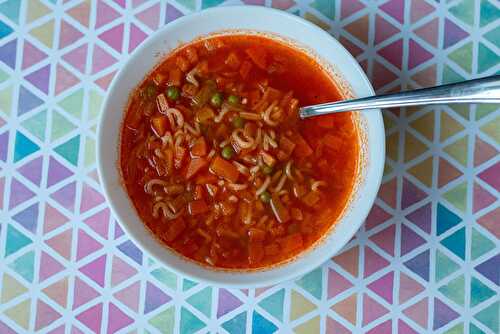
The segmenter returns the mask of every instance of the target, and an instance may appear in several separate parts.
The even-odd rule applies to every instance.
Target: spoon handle
[[[445,104],[456,103],[500,103],[500,75],[489,76],[489,77],[471,80],[450,84],[427,88],[404,92],[369,97],[302,107],[299,112],[301,118],[323,115],[340,112],[356,110],[383,108],[402,107],[420,105]]]

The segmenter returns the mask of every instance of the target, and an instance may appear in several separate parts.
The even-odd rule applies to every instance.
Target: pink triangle
[[[408,65],[409,69],[412,69],[417,66],[433,58],[433,55],[425,49],[412,39],[411,39],[409,43],[409,54]]]
[[[126,1],[124,0],[113,0],[113,2],[119,5],[123,8],[127,7],[126,6]]]
[[[397,28],[387,21],[381,16],[380,15],[376,15],[375,22],[375,44],[378,44],[399,32],[401,30]]]
[[[120,24],[100,34],[98,37],[107,44],[117,51],[121,53],[123,40],[124,26],[124,24]]]
[[[354,57],[358,57],[360,55],[365,51],[356,45],[346,38],[342,36],[340,36],[339,41]]]
[[[403,24],[404,18],[404,3],[406,2],[399,0],[391,0],[378,7],[383,11],[387,13],[387,14],[391,16],[402,24]]]
[[[497,162],[497,163],[486,169],[480,173],[478,175],[479,178],[495,189],[500,190],[500,162]]]
[[[73,295],[73,310],[81,306],[98,297],[99,293],[82,280],[76,276],[75,281]]]
[[[65,334],[66,330],[65,331],[65,326],[63,325],[61,325],[55,329],[48,332],[46,333],[49,334]]]
[[[407,324],[400,319],[398,321],[398,334],[418,334],[418,332],[416,331]]]
[[[86,65],[86,61],[88,48],[88,44],[84,44],[84,45],[72,50],[64,55],[62,58],[71,65],[82,73],[84,73]]]
[[[92,74],[94,74],[103,70],[115,63],[116,63],[117,60],[107,52],[97,45],[95,45],[93,54],[92,67]]]
[[[394,256],[395,234],[395,225],[391,225],[385,229],[371,236],[370,238],[375,244],[381,248],[386,252],[391,255]]]
[[[345,327],[341,324],[335,320],[329,317],[327,317],[326,324],[326,334],[351,334],[351,331],[350,331]]]
[[[130,27],[130,36],[129,47],[128,52],[131,53],[147,36],[147,34],[145,33],[135,25],[132,23]]]
[[[89,235],[83,230],[80,229],[78,233],[77,256],[77,261],[102,248],[103,246],[102,244],[97,241]]]
[[[28,162],[22,166],[17,169],[19,173],[29,180],[34,184],[40,186],[43,163],[43,157],[39,157],[35,159]]]
[[[27,40],[24,40],[23,53],[23,57],[22,68],[23,70],[32,66],[38,63],[47,57],[47,54],[43,52],[37,48]]]
[[[89,177],[94,180],[97,184],[100,184],[100,180],[96,169],[94,169],[90,171],[87,175]],[[113,72],[111,73],[115,73],[117,72]]]
[[[378,53],[380,55],[384,58],[389,62],[399,69],[401,69],[402,65],[403,47],[403,41],[404,40],[400,39],[379,50]]]
[[[367,287],[379,296],[386,300],[388,303],[392,304],[393,300],[393,288],[394,276],[394,272],[391,272],[371,283]]]
[[[49,286],[44,289],[43,290],[43,291],[50,299],[55,301],[57,303],[64,308],[66,308],[68,292],[68,278],[66,277]]]
[[[437,41],[438,35],[435,33],[437,32],[439,23],[438,18],[436,18],[422,26],[417,29],[414,30],[414,33],[421,38],[430,44],[435,47],[437,47]]]
[[[135,8],[141,5],[147,1],[148,0],[132,0],[132,4],[134,8]]]
[[[486,229],[491,233],[498,239],[500,239],[500,230],[498,227],[498,222],[500,222],[500,207],[497,207],[497,208],[480,217],[477,221],[478,225],[479,224]]]
[[[144,10],[137,14],[136,13],[136,18],[147,26],[152,30],[156,30],[159,24],[160,14],[160,4],[156,4]]]
[[[217,318],[219,318],[242,305],[242,304],[241,300],[232,294],[229,290],[222,288],[219,291],[217,311]]]
[[[51,231],[65,224],[69,219],[54,208],[48,204],[46,204],[44,220],[44,234],[46,234]]]
[[[9,205],[9,209],[11,209],[27,201],[35,196],[35,194],[23,184],[16,179],[12,177]]]
[[[428,197],[428,194],[426,193],[411,182],[407,178],[403,178],[402,196],[401,201],[401,206],[403,210],[418,202]]]
[[[257,297],[266,291],[272,288],[273,286],[274,288],[274,285],[270,285],[272,286],[269,286],[258,288],[255,289],[255,297]]]
[[[56,78],[55,91],[56,95],[57,95],[80,82],[80,79],[73,74],[69,71],[65,69],[62,65],[58,64],[57,67]]]
[[[47,326],[61,317],[62,316],[51,307],[42,301],[38,299],[37,306],[36,316],[35,329],[37,331]]]
[[[51,156],[49,162],[47,182],[47,186],[50,187],[64,180],[73,175],[73,172],[55,159]]]
[[[378,197],[382,199],[382,200],[393,208],[397,207],[396,206],[396,202],[397,198],[396,199],[397,191],[397,178],[394,178],[389,181],[385,183],[382,184],[379,190]]]
[[[115,75],[117,71],[114,71],[110,73],[96,80],[95,79],[95,83],[105,91],[107,91],[107,90]]]
[[[499,152],[498,151],[495,147],[490,144],[485,142],[478,137],[477,136],[475,140],[474,157],[474,166],[476,167],[497,156]]]
[[[87,264],[78,269],[84,274],[102,287],[104,287],[105,270],[106,262],[106,255],[102,255],[102,256]]]
[[[374,85],[376,90],[378,90],[397,79],[399,77],[383,65],[376,61],[373,64],[372,81]]]
[[[411,3],[411,22],[413,23],[427,16],[435,10],[434,7],[429,4],[424,0],[412,0]]]
[[[384,306],[383,306],[371,298],[366,294],[364,294],[363,299],[363,326],[379,318],[389,312],[388,311]]]
[[[365,227],[368,231],[369,230],[383,223],[389,219],[393,217],[392,216],[376,204],[374,204],[365,222]]]
[[[412,278],[401,272],[400,274],[399,293],[399,303],[402,304],[411,298],[412,298],[424,290],[424,287]]]
[[[72,229],[70,228],[63,232],[45,241],[46,244],[62,256],[68,260],[70,259],[71,252],[72,236]]]
[[[76,316],[76,318],[91,330],[95,333],[100,333],[102,318],[102,303],[99,303]]]
[[[84,332],[81,332],[83,331],[73,325],[71,329],[71,334],[84,334]]]
[[[422,327],[427,329],[428,317],[428,302],[426,297],[418,302],[407,308],[403,311],[403,313]]]
[[[42,251],[40,262],[39,273],[39,282],[41,282],[50,277],[60,272],[66,268],[51,256],[45,252]]]
[[[111,284],[113,287],[119,284],[129,278],[137,274],[137,270],[118,257],[113,255],[112,265],[111,280]]]
[[[391,333],[392,331],[392,324],[391,320],[386,320],[388,321],[383,322],[367,332],[365,333],[368,334],[384,334]]]
[[[97,191],[93,188],[84,183],[83,185],[81,201],[80,212],[83,213],[87,211],[104,202],[104,197]]]
[[[353,285],[350,281],[343,276],[341,275],[337,272],[331,269],[329,269],[328,274],[328,283],[327,298],[329,299],[334,297],[348,289],[352,287]]]
[[[132,310],[136,312],[138,311],[139,304],[140,288],[140,282],[138,281],[127,287],[115,293],[114,292],[114,297]]]
[[[61,205],[67,209],[67,210],[72,211],[74,210],[75,199],[76,189],[76,182],[72,182],[53,193],[51,194],[51,198],[52,198]]]
[[[83,26],[88,27],[89,22],[90,10],[91,3],[85,1],[80,4],[68,10],[67,13],[69,15],[76,20],[82,24]]]
[[[99,0],[97,3],[96,16],[96,23],[95,27],[96,29],[101,27],[106,24],[111,22],[120,17],[120,14],[115,10],[103,1]]]
[[[133,319],[126,315],[125,313],[112,303],[110,302],[108,312],[108,322],[107,333],[114,333],[125,327],[133,322]]]
[[[427,241],[419,235],[406,225],[402,225],[401,232],[401,256],[403,256],[417,248],[422,245]]]
[[[72,44],[78,40],[83,37],[83,34],[78,30],[70,24],[68,23],[64,20],[62,20],[61,25],[60,32],[59,45],[59,49],[62,49]]]
[[[357,0],[342,0],[341,7],[341,18],[343,19],[365,8],[365,5],[361,2]]]
[[[376,253],[370,248],[369,247],[365,247],[365,255],[364,272],[364,276],[365,278],[380,270],[389,265],[389,262],[382,257]]]
[[[108,208],[106,208],[84,220],[84,223],[90,227],[93,231],[97,233],[102,237],[106,239],[108,234],[110,212]]]

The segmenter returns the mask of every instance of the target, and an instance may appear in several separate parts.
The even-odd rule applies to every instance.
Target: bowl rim
[[[110,98],[119,81],[134,58],[144,50],[150,48],[157,36],[165,34],[164,32],[204,15],[215,14],[225,15],[232,11],[246,11],[245,15],[257,14],[262,13],[279,17],[285,20],[291,20],[300,25],[305,25],[312,30],[312,35],[322,35],[351,58],[353,67],[350,69],[358,73],[358,80],[362,81],[371,96],[374,92],[373,88],[365,73],[355,59],[336,38],[312,23],[298,16],[273,8],[258,6],[240,5],[236,6],[224,6],[211,8],[189,14],[170,22],[150,35],[144,42],[137,47],[120,68],[109,87],[99,117],[97,135],[97,167],[102,189],[111,212],[127,235],[140,249],[173,272],[177,274],[188,278],[217,286],[231,287],[235,288],[267,286],[273,284],[288,281],[311,271],[326,262],[342,248],[356,233],[364,222],[376,198],[376,195],[382,181],[384,163],[385,159],[385,135],[380,136],[381,146],[378,150],[382,156],[374,168],[375,179],[369,179],[375,194],[367,200],[370,202],[364,205],[366,209],[359,220],[351,222],[356,226],[351,228],[352,233],[341,235],[339,245],[329,253],[305,263],[296,271],[290,270],[285,274],[273,278],[261,279],[257,282],[242,283],[199,276],[178,267],[172,265],[160,257],[158,249],[172,251],[157,243],[151,245],[140,240],[119,211],[109,185],[110,181],[104,177],[106,168],[104,164],[103,147],[103,138],[105,130],[104,122],[106,110],[110,109]],[[384,125],[380,109],[371,109],[370,113],[375,115],[380,126],[380,132],[384,135]],[[256,273],[242,270],[237,274]],[[328,230],[328,234],[334,233],[335,228]],[[229,274],[235,273],[221,271],[218,273]],[[291,260],[294,262],[301,259],[299,258]],[[268,270],[275,270],[271,266]],[[348,83],[351,79],[345,78]],[[281,33],[275,33],[278,37]],[[152,64],[151,69],[156,65]]]

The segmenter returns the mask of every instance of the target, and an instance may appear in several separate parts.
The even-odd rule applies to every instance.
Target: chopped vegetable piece
[[[271,196],[269,192],[265,191],[259,196],[259,197],[262,202],[265,203],[269,203],[271,200]]]
[[[201,185],[196,185],[195,188],[193,195],[193,199],[195,200],[199,200],[204,198],[204,194],[203,189]]]
[[[246,60],[245,60],[242,64],[239,71],[240,74],[243,79],[246,79],[248,76],[252,67],[252,63]]]
[[[150,83],[144,88],[143,93],[145,97],[145,98],[150,99],[154,98],[156,95],[157,90],[156,86],[152,83]]]
[[[250,242],[248,248],[248,259],[250,264],[256,264],[260,262],[264,256],[264,250],[262,242]]]
[[[227,145],[222,149],[221,154],[224,159],[229,160],[233,157],[235,153],[233,148],[229,145]]]
[[[281,136],[279,143],[279,146],[282,151],[288,156],[290,156],[295,148],[296,146],[296,144],[287,137],[285,136]]]
[[[297,132],[292,135],[292,139],[296,145],[294,151],[294,155],[299,158],[302,158],[310,156],[313,152],[312,148],[310,146],[302,136]]]
[[[303,240],[302,235],[298,233],[294,233],[280,239],[278,241],[281,246],[281,250],[283,253],[287,253],[291,252],[296,249],[304,247],[303,246]]]
[[[191,147],[191,155],[195,157],[199,157],[204,156],[207,154],[207,145],[204,137],[201,137],[197,138]]]
[[[151,119],[153,129],[155,133],[158,137],[162,137],[164,135],[168,128],[168,121],[167,117],[163,116],[158,116]]]
[[[320,197],[318,193],[314,191],[310,191],[309,193],[302,198],[303,203],[310,207],[314,207],[314,206],[320,199]]]
[[[241,63],[241,62],[238,56],[235,52],[231,52],[228,56],[225,61],[225,64],[234,70],[238,69]]]
[[[270,166],[266,164],[264,164],[261,168],[261,169],[263,173],[263,174],[267,175],[271,175],[273,171],[273,168]]]
[[[245,121],[239,116],[235,116],[232,121],[233,127],[237,129],[242,128],[244,127],[245,123]]]
[[[262,241],[264,240],[266,236],[266,232],[260,229],[251,227],[248,231],[248,236],[250,240],[250,242]]]
[[[192,105],[197,108],[200,108],[207,104],[211,98],[216,92],[217,87],[215,82],[212,80],[207,80],[202,86],[200,90],[198,92],[192,99]]]
[[[196,112],[195,120],[200,123],[204,123],[211,119],[212,119],[215,117],[215,113],[214,112],[210,107],[206,106],[205,106]]]
[[[208,192],[210,196],[215,197],[217,195],[218,191],[219,188],[217,186],[210,184],[206,184],[207,192]]]
[[[276,159],[270,154],[264,151],[261,151],[260,154],[262,157],[264,164],[272,168],[275,164],[276,163]]]
[[[254,48],[250,48],[245,51],[246,53],[250,58],[257,66],[263,70],[266,70],[267,64],[267,52],[262,48],[256,47]]]
[[[299,220],[299,221],[303,220],[303,215],[301,210],[297,208],[292,208],[291,211],[291,215],[294,220]]]
[[[235,95],[229,95],[227,99],[228,103],[233,106],[236,106],[240,104],[240,97],[239,97]]]
[[[287,208],[284,206],[279,197],[276,193],[271,196],[271,207],[276,218],[281,224],[290,220],[290,215]]]
[[[193,216],[201,214],[207,212],[209,209],[209,207],[203,199],[198,199],[200,200],[195,200],[191,202],[188,203],[188,210],[189,214]]]
[[[176,60],[176,65],[182,70],[180,71],[186,72],[190,69],[189,68],[190,65],[187,59],[181,56],[178,56]]]
[[[219,107],[222,105],[223,100],[223,96],[221,92],[215,92],[217,93],[213,94],[210,100],[210,102],[213,106],[218,108]]]
[[[180,96],[180,94],[179,90],[177,86],[171,86],[169,87],[168,87],[166,92],[167,96],[168,99],[174,101],[178,100]]]
[[[169,225],[166,232],[163,237],[167,242],[171,242],[175,240],[186,228],[186,224],[184,220],[179,218],[174,220],[173,220],[168,223]]]
[[[215,157],[210,166],[210,171],[216,175],[229,181],[233,183],[237,182],[239,176],[239,172],[237,168],[233,164],[222,158],[217,156]]]
[[[193,64],[197,63],[199,60],[198,54],[195,48],[191,47],[188,47],[185,52],[186,52],[186,56],[190,63]]]
[[[192,158],[189,163],[187,168],[186,175],[186,179],[190,179],[192,177],[206,166],[208,162],[203,158]]]
[[[217,178],[216,176],[212,174],[207,172],[207,173],[200,175],[199,174],[196,178],[196,184],[199,184],[204,185],[202,184],[216,183],[218,179]]]
[[[168,86],[180,86],[182,83],[182,76],[183,76],[182,72],[179,68],[175,67],[171,69],[169,73],[169,77],[167,83]]]
[[[324,144],[326,146],[334,150],[338,150],[341,146],[342,148],[342,141],[344,141],[340,138],[330,134],[326,134],[323,139],[322,141]]]

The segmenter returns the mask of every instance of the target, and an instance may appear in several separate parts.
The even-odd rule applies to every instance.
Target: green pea
[[[178,87],[174,86],[171,86],[167,88],[167,98],[174,101],[178,100],[180,96],[180,93]]]
[[[271,175],[273,171],[273,168],[272,167],[265,164],[261,167],[262,172],[266,175]]]
[[[244,121],[240,116],[235,116],[232,121],[232,123],[234,127],[235,128],[240,129],[238,128],[243,128],[245,122]]]
[[[223,99],[222,93],[218,92],[213,95],[212,96],[210,102],[214,107],[220,107],[222,103]]]
[[[240,98],[238,96],[234,95],[229,95],[228,99],[227,100],[229,104],[233,105],[233,106],[241,104],[240,103]]]
[[[235,153],[232,147],[228,145],[224,147],[221,152],[222,157],[227,160],[231,159]]]
[[[265,203],[269,203],[271,199],[271,196],[269,192],[265,191],[259,196],[261,201]]]
[[[151,99],[155,97],[156,93],[157,90],[155,85],[151,83],[147,85],[144,90],[144,96],[149,99]]]

